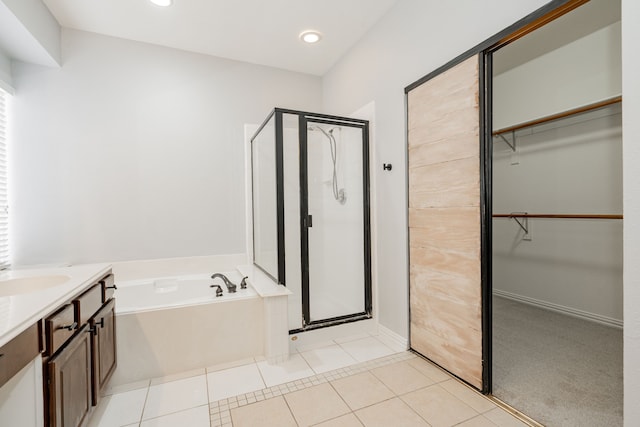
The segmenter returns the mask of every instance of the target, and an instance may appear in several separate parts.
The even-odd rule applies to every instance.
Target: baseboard
[[[400,335],[381,325],[378,325],[378,338],[384,342],[388,346],[393,350],[399,352],[408,350],[409,346],[408,339],[403,337]]]
[[[534,306],[587,320],[618,328],[623,328],[623,321],[621,320],[589,312],[544,301],[512,293],[493,289],[493,295]]]

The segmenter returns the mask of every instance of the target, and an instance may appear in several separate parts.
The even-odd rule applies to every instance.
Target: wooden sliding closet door
[[[481,261],[480,170],[479,57],[475,55],[408,91],[409,240],[410,244],[410,342],[413,349],[477,388],[483,389]]]

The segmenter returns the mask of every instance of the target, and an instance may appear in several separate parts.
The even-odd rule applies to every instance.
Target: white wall
[[[536,58],[530,61],[495,76],[493,92],[493,128],[499,129],[557,113],[610,98],[621,94],[621,56],[620,21]],[[502,49],[494,53],[494,65],[502,59]],[[504,49],[518,49],[518,41],[516,41]]]
[[[244,142],[243,127],[245,123],[261,123],[274,106],[314,111],[320,107],[321,81],[317,77],[71,30],[63,30],[64,65],[60,70],[19,63],[14,64],[13,77],[15,87],[11,186],[13,259],[16,264],[110,261],[238,253],[245,252]]]
[[[392,162],[395,170],[384,174],[377,170],[379,208],[377,221],[379,246],[381,323],[406,337],[407,305],[405,193],[403,87],[542,5],[546,0],[509,1],[505,0],[444,2],[417,0],[402,0],[324,78],[324,110],[344,115],[371,101],[376,100],[376,154],[381,162]],[[86,109],[96,110],[95,99],[88,95],[82,96],[82,90],[92,90],[98,80],[116,73],[128,88],[112,96],[106,89],[101,91],[113,104],[118,96],[124,101],[108,111],[120,119],[127,115],[119,112],[122,107],[132,111],[130,91],[135,89],[136,77],[119,68],[141,68],[143,61],[135,53],[164,58],[164,65],[175,67],[173,60],[187,61],[188,67],[179,75],[184,77],[198,65],[214,75],[218,70],[243,91],[237,80],[224,73],[225,66],[259,74],[257,67],[165,50],[111,39],[95,46],[114,45],[104,53],[111,56],[110,72],[92,78],[88,72],[92,64],[84,64],[85,73],[71,70],[67,67],[57,71],[19,65],[19,88],[29,93],[29,102],[20,107],[38,113],[37,120],[23,124],[20,140],[22,161],[28,168],[24,175],[39,165],[47,166],[42,172],[54,182],[74,183],[41,158],[50,156],[53,161],[62,161],[69,142],[51,131],[63,131],[83,122],[67,121],[77,115],[87,116]],[[640,59],[637,55],[637,42],[640,38],[640,3],[635,0],[622,0],[623,125],[624,173],[624,306],[625,426],[633,427],[640,416],[640,344],[640,237],[640,183],[636,165],[640,163],[640,84]],[[34,187],[37,197],[30,197],[24,190],[14,199],[12,214],[21,205],[24,214],[35,208],[51,211],[52,215],[34,213],[36,219],[57,228],[65,226],[63,221],[56,221],[65,212],[74,212],[74,207],[60,207],[56,197],[62,192],[44,180],[31,184],[32,178],[22,176],[26,188]],[[144,147],[139,141],[150,143],[151,132],[147,131],[141,139],[129,137],[126,131],[135,130],[133,125],[119,120],[126,142],[99,134],[105,129],[102,125],[83,133],[88,140],[87,155],[93,155],[93,147],[102,149],[96,155],[103,156],[106,148],[94,145],[94,139],[118,143],[110,151],[116,159],[118,151],[127,152],[126,143],[139,152],[126,153],[139,158]],[[37,236],[46,225],[35,223],[38,232],[26,232],[27,246],[45,245],[46,249],[37,257],[23,246],[22,260],[32,262],[50,261],[52,252],[50,238],[59,239],[61,232],[45,233],[42,240]],[[264,76],[250,89],[257,90],[262,82],[273,99],[265,109],[290,101],[292,108],[318,109],[316,96],[298,99],[295,91],[274,94]],[[245,92],[233,106],[235,112],[227,117],[236,117],[241,105],[252,112],[242,121],[260,122],[267,112],[259,112]],[[301,94],[303,86],[311,93],[319,90],[316,80],[293,74],[286,74]],[[86,57],[85,63],[97,60],[96,69],[106,66],[101,54],[87,46],[69,50]],[[109,185],[103,204],[133,195],[135,191],[120,184],[121,196]],[[74,100],[91,101],[75,107],[66,104],[63,88],[47,88],[58,83],[70,89]],[[274,80],[282,81],[280,72],[262,68]],[[86,219],[97,213],[102,221],[107,216],[89,206]],[[126,216],[122,207],[113,207],[117,220]],[[141,177],[130,174],[132,185],[142,185]],[[41,122],[47,125],[42,133],[30,128]],[[95,36],[77,34],[76,39],[102,39]],[[133,169],[132,162],[109,167]],[[77,250],[78,245],[76,232],[69,249]],[[137,215],[139,225],[148,227],[146,218]],[[201,123],[197,134],[213,133],[210,127],[203,131]],[[106,165],[100,175],[102,180],[109,176]],[[28,227],[32,220],[22,219],[22,228]],[[123,60],[116,46],[125,46]],[[39,155],[33,159],[25,159],[30,151]],[[126,239],[139,247],[139,238]],[[156,124],[166,130],[167,126],[159,119]],[[151,86],[138,76],[137,83]],[[208,82],[207,88],[224,86]],[[221,109],[220,100],[210,110]],[[41,97],[47,108],[37,106]],[[47,136],[52,138],[47,142],[36,140]],[[47,197],[48,190],[55,190],[51,197]]]
[[[394,162],[394,171],[383,175],[378,164],[378,204],[379,262],[380,322],[406,337],[407,326],[406,267],[406,243],[404,143],[403,87],[542,5],[547,1],[510,2],[506,1],[476,2],[469,0],[455,3],[413,0],[401,0],[324,78],[324,108],[337,114],[345,114],[372,100],[376,100],[377,154],[379,162]],[[640,163],[640,85],[640,59],[637,55],[637,42],[640,38],[640,3],[635,0],[622,0],[622,82],[624,102],[623,117],[623,185],[625,225],[624,230],[624,328],[625,427],[635,426],[640,418],[640,407],[636,404],[640,399],[640,265],[640,184],[636,165]],[[484,25],[476,25],[480,16]]]
[[[61,28],[55,18],[41,0],[0,0],[0,46],[10,58],[22,61],[43,65],[57,67],[61,62],[61,46],[60,42]]]
[[[345,115],[374,100],[376,108],[375,158],[379,161],[372,167],[372,174],[376,174],[376,221],[378,248],[378,285],[379,321],[383,326],[404,337],[408,337],[408,300],[406,194],[404,88],[408,85],[545,4],[547,0],[531,0],[515,2],[505,0],[444,2],[435,0],[401,0],[323,78],[324,110],[339,115]],[[382,172],[382,163],[393,163],[392,172]]]
[[[528,219],[528,239],[515,221],[508,218],[493,218],[493,288],[494,294],[534,304],[617,326],[622,326],[622,244],[623,222],[616,220]],[[622,214],[622,132],[620,107],[610,108],[520,131],[516,137],[518,164],[512,164],[512,151],[507,144],[496,138],[494,142],[493,167],[493,213],[527,212],[532,213]]]
[[[636,426],[640,417],[640,407],[637,403],[640,399],[640,261],[640,198],[640,173],[637,165],[640,164],[640,94],[640,59],[637,54],[640,37],[640,3],[636,0],[622,0],[622,83],[624,104],[623,111],[623,198],[625,220],[624,237],[624,314],[625,326],[623,334],[624,340],[624,427]]]
[[[61,50],[60,41],[60,36],[61,28],[57,21],[42,0],[1,0],[20,20],[23,24],[47,51],[48,51],[52,58],[60,59]]]
[[[12,84],[11,63],[11,59],[7,56],[0,50],[0,89],[7,91],[12,91]]]
[[[512,164],[510,147],[498,138],[494,139],[493,190],[493,213],[527,212],[535,213],[622,214],[622,131],[619,106],[569,119],[522,130],[516,134],[518,164]],[[522,231],[512,219],[500,218],[493,221],[493,288],[497,294],[556,309],[615,325],[622,325],[622,220],[584,220],[529,219],[531,241],[524,241]],[[621,95],[621,58],[620,21],[544,54],[495,76],[493,82],[493,111],[494,129],[499,129]],[[519,40],[494,54],[494,69],[504,69],[502,63],[521,45]],[[551,30],[545,27],[529,37],[543,38]],[[557,24],[571,25],[574,20]]]

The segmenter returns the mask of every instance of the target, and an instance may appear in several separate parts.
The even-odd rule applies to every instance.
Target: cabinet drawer
[[[114,276],[115,275],[111,274],[100,281],[102,288],[102,303],[106,302],[113,297],[116,287],[114,281]]]
[[[72,304],[67,304],[45,320],[45,329],[46,355],[51,356],[73,335],[78,327],[78,323],[76,321],[74,307]]]
[[[17,373],[37,356],[40,352],[38,324],[36,323],[0,348],[0,387],[13,377]]]
[[[75,308],[75,318],[80,326],[84,325],[102,305],[102,286],[98,283],[90,288],[85,292],[72,301]]]

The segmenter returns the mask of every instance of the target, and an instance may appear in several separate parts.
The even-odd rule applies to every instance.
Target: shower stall
[[[289,331],[293,333],[370,318],[372,306],[370,242],[368,121],[275,108],[251,139],[253,233],[253,263],[269,276],[292,291],[288,305]]]

